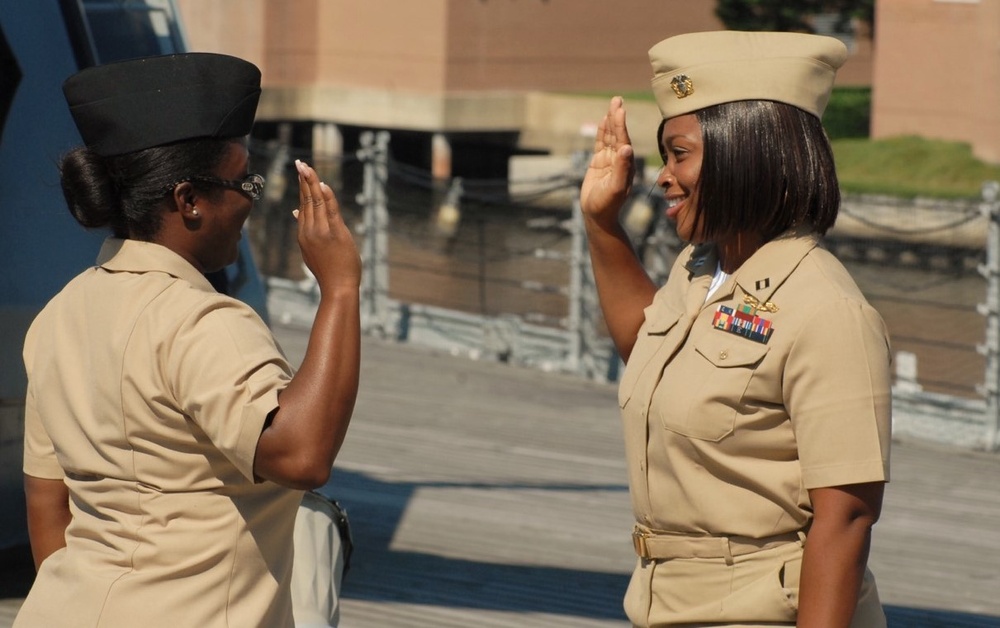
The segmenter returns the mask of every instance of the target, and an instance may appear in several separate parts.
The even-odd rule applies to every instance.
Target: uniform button
[[[720,350],[719,358],[720,360],[724,360],[728,358],[728,351],[724,350],[722,350],[721,352]]]

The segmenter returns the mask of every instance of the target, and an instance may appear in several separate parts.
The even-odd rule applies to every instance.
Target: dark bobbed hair
[[[62,157],[60,164],[61,185],[70,213],[85,228],[109,227],[115,237],[152,241],[162,227],[163,203],[170,193],[172,184],[191,176],[212,174],[225,158],[229,145],[243,139],[214,139],[209,138],[183,141],[104,158],[85,147],[73,149]],[[215,194],[220,191],[198,185],[206,193]]]
[[[725,103],[695,111],[703,137],[703,154],[699,184],[698,226],[709,240],[741,233],[757,233],[766,242],[794,227],[805,226],[822,235],[835,223],[840,204],[840,191],[830,144],[819,118],[792,105],[771,101],[751,100]],[[662,137],[662,123],[657,141]]]

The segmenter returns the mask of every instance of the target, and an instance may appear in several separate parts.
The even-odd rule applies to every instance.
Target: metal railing
[[[471,358],[495,360],[606,381],[616,380],[621,364],[602,324],[579,207],[579,186],[588,156],[582,153],[566,163],[564,173],[531,181],[432,180],[429,174],[390,160],[388,132],[365,132],[361,137],[362,192],[357,196],[357,232],[365,270],[362,289],[363,326],[365,334],[434,347]],[[898,371],[894,391],[894,433],[901,438],[912,436],[990,452],[1000,448],[1000,202],[997,183],[985,184],[982,202],[938,206],[882,199],[846,198],[842,219],[827,238],[830,249],[844,261],[871,302],[884,314],[892,336]],[[651,203],[641,180],[623,220],[653,279],[662,282],[682,244]],[[271,283],[307,293],[313,289],[307,279],[272,278]]]

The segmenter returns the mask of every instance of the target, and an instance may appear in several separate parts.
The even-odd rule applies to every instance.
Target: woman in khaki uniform
[[[263,189],[263,177],[248,173],[247,135],[251,129],[260,92],[260,71],[248,62],[224,55],[188,54],[137,60],[87,69],[67,80],[63,90],[86,146],[70,151],[61,162],[62,185],[71,213],[84,227],[111,227],[95,266],[80,274],[46,305],[27,333],[23,355],[29,380],[26,403],[24,467],[30,538],[38,574],[14,624],[19,627],[98,626],[189,627],[277,627],[293,625],[290,592],[293,526],[303,490],[325,484],[348,426],[358,386],[360,259],[330,188],[306,165],[299,163],[298,239],[306,263],[319,281],[321,298],[304,361],[295,376],[263,321],[245,304],[216,292],[204,276],[235,262],[243,224]]]
[[[680,254],[665,286],[657,290],[642,267],[618,221],[635,165],[621,98],[614,98],[599,128],[594,155],[583,184],[582,204],[601,303],[612,338],[627,364],[619,391],[634,514],[637,564],[624,601],[627,614],[635,626],[749,626],[770,625],[884,627],[885,623],[872,576],[866,569],[871,527],[877,521],[888,471],[890,431],[890,351],[885,327],[839,262],[821,246],[821,237],[835,222],[840,199],[831,150],[820,121],[838,67],[847,56],[843,44],[832,38],[790,33],[710,32],[671,37],[650,49],[654,93],[664,119],[658,135],[664,167],[657,181],[679,236],[691,244]]]

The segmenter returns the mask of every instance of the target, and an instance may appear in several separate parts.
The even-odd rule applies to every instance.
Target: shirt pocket
[[[683,348],[667,368],[662,380],[654,393],[651,408],[659,417],[664,428],[687,437],[716,442],[732,433],[749,384],[769,349],[767,345],[750,341],[732,334],[713,330],[694,340],[691,347]]]
[[[661,346],[667,333],[678,323],[684,311],[663,301],[655,301],[644,309],[645,320],[638,333],[637,338],[619,384],[618,393],[619,408],[624,408],[634,392],[641,375],[652,358]]]

